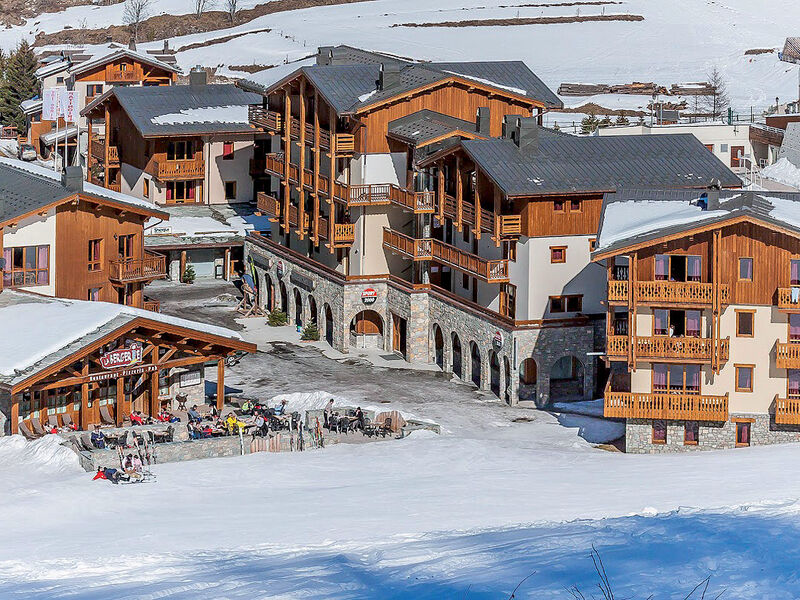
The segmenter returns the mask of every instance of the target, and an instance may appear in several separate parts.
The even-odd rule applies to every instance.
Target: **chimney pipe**
[[[378,90],[382,91],[388,89],[398,86],[400,82],[400,75],[401,65],[397,63],[381,63],[378,85]]]
[[[322,66],[327,66],[332,64],[333,60],[333,52],[334,48],[331,46],[322,46],[318,48],[316,60],[316,64]]]
[[[208,75],[206,71],[200,66],[196,66],[189,72],[189,82],[190,86],[205,86],[208,82]]]
[[[477,109],[476,126],[476,132],[483,135],[490,136],[490,131],[491,115],[489,107],[480,107]]]
[[[128,49],[132,51],[136,51],[137,49],[135,36],[131,36],[129,40],[129,42]]]
[[[539,134],[540,130],[537,117],[520,117],[517,122],[517,144],[522,152],[529,153],[537,153],[539,145]]]

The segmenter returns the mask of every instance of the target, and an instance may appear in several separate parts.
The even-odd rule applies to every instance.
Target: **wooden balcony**
[[[790,312],[800,312],[800,286],[794,286],[798,290],[795,294],[795,301],[793,301],[792,294],[792,287],[778,289],[777,301],[777,305],[780,310],[784,310]]]
[[[344,155],[353,154],[355,151],[355,136],[351,134],[339,133],[335,135],[335,145],[334,152],[338,155]]]
[[[697,306],[702,305],[711,305],[713,301],[713,284],[705,282],[646,281],[637,281],[634,286],[637,304],[664,304]],[[608,284],[608,301],[614,303],[627,303],[629,299],[630,281],[610,280]],[[729,304],[729,285],[719,285],[722,305]]]
[[[461,220],[462,226],[475,227],[475,209],[473,203],[465,200],[462,204],[462,213]],[[493,233],[494,223],[494,215],[492,211],[481,208],[481,232]],[[444,211],[445,216],[457,222],[457,204],[454,196],[446,195]]]
[[[392,251],[399,253],[415,260],[433,260],[479,278],[488,283],[499,283],[508,281],[508,261],[504,259],[498,260],[488,260],[435,239],[429,238],[414,238],[384,227],[383,243],[384,247]]]
[[[776,364],[777,368],[786,368],[793,369],[800,368],[800,341],[796,342],[783,343],[779,342],[776,345]]]
[[[121,183],[116,183],[112,182],[105,185],[106,189],[117,192],[121,192]]]
[[[606,390],[604,397],[604,416],[612,418],[643,419],[687,420],[696,421],[726,421],[728,417],[728,396],[712,396],[682,392],[646,393],[618,392]]]
[[[105,142],[102,140],[95,139],[91,141],[91,154],[93,158],[104,163],[106,159]]]
[[[249,105],[248,110],[248,120],[254,126],[276,134],[284,134],[284,121],[282,113],[264,108],[259,105]],[[340,155],[354,154],[355,148],[355,136],[347,133],[338,133],[333,136],[333,150],[335,154]],[[331,134],[328,129],[320,128],[318,145],[322,149],[331,151]],[[307,122],[305,126],[305,143],[312,147],[315,143],[315,130],[312,122]],[[300,139],[300,120],[294,117],[291,121],[290,131],[292,139],[296,141]]]
[[[148,310],[153,312],[160,313],[160,301],[156,300],[148,299],[144,299],[142,308],[145,310]]]
[[[257,192],[257,210],[262,213],[269,216],[274,222],[281,218],[281,204],[279,200],[264,192]]]
[[[703,363],[711,361],[714,344],[714,340],[710,338],[654,336],[650,337],[636,336],[635,341],[636,359],[658,361],[699,362]],[[630,340],[629,336],[612,336],[607,337],[607,355],[613,359],[627,358]],[[728,361],[730,340],[727,338],[720,340],[720,360],[724,362]]]
[[[348,206],[355,206],[394,204],[409,209],[416,213],[435,213],[435,192],[426,191],[422,192],[411,192],[393,184],[370,184],[366,185],[353,185],[349,186]]]
[[[282,128],[282,117],[280,113],[276,111],[272,111],[259,105],[248,105],[248,120],[253,125],[271,132],[279,133]]]
[[[346,247],[351,245],[354,243],[355,225],[350,223],[336,223],[334,226],[334,230],[333,243],[334,247]]]
[[[106,71],[106,83],[130,83],[142,81],[142,73],[135,69],[123,71],[119,69],[115,69]]]
[[[780,398],[775,396],[775,412],[774,416],[776,424],[793,425],[800,425],[800,398]]]
[[[191,159],[189,160],[171,160],[159,161],[151,160],[146,171],[158,179],[162,181],[195,180],[205,178],[205,163],[203,159]]]
[[[499,215],[495,218],[499,221],[498,228],[501,237],[520,237],[522,232],[521,219],[521,215]]]
[[[145,251],[145,255],[143,259],[116,260],[110,262],[109,279],[114,282],[121,283],[128,283],[142,281],[148,281],[166,277],[166,257],[162,255]]]

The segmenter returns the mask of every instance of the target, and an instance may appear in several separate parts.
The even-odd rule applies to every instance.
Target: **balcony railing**
[[[248,119],[251,124],[257,127],[263,128],[269,131],[279,133],[282,127],[282,117],[280,113],[276,111],[272,111],[259,105],[249,105],[248,110]]]
[[[778,342],[776,345],[776,366],[779,368],[800,368],[800,342],[791,342],[785,343]]]
[[[341,247],[353,244],[355,232],[355,225],[348,223],[336,223],[334,226],[334,234],[333,243],[335,247]]]
[[[124,71],[120,70],[112,70],[107,72],[106,77],[106,81],[111,83],[122,82],[130,83],[131,82],[137,82],[142,79],[142,75],[135,70],[128,70]]]
[[[778,308],[784,310],[800,312],[800,286],[795,286],[791,287],[778,289]]]
[[[270,110],[259,105],[249,105],[248,110],[248,121],[255,126],[279,134],[284,133],[284,123],[283,116],[279,111]],[[352,154],[355,149],[355,135],[344,133],[337,133],[334,137],[334,154]],[[331,150],[331,134],[328,129],[320,128],[318,146],[325,150]],[[315,130],[313,123],[309,122],[305,124],[305,141],[307,145],[314,145]],[[300,120],[294,117],[291,121],[291,135],[294,140],[300,140]]]
[[[124,283],[140,281],[147,281],[166,277],[166,257],[162,255],[145,251],[145,257],[142,259],[130,259],[110,261],[109,279],[116,282]]]
[[[353,154],[355,150],[355,137],[351,134],[339,133],[335,135],[335,148],[334,150],[336,154]]]
[[[157,161],[153,160],[148,167],[147,171],[152,175],[162,181],[175,180],[191,180],[204,178],[205,172],[205,163],[203,159],[191,159],[187,160],[171,160]]]
[[[461,222],[465,226],[475,227],[475,211],[473,203],[465,200],[462,204],[462,213]],[[493,233],[494,224],[494,213],[481,208],[481,232]],[[445,216],[453,220],[457,220],[457,204],[454,196],[446,195],[444,211]]]
[[[508,282],[508,261],[504,259],[498,260],[488,260],[435,239],[429,238],[414,238],[384,227],[383,244],[385,248],[401,253],[415,260],[434,260],[461,271],[472,275],[490,283]]]
[[[655,360],[666,359],[696,361],[711,361],[715,341],[711,338],[654,336],[650,337],[636,336],[635,341],[636,357],[645,360]],[[629,345],[629,336],[608,336],[607,347],[607,353],[609,357],[627,357]],[[729,356],[729,338],[720,340],[720,360],[727,361]]]
[[[106,183],[105,187],[110,190],[116,192],[121,192],[121,183],[117,183],[111,182],[107,184]]]
[[[142,309],[158,313],[160,312],[160,301],[156,300],[148,299],[144,299]]]
[[[107,148],[107,163],[111,164],[115,163],[119,163],[119,157],[118,146],[114,145],[109,145]]]
[[[100,140],[92,140],[91,145],[91,153],[92,157],[99,161],[105,162],[106,155],[105,150],[105,145],[104,141]]]
[[[712,396],[682,392],[646,393],[618,392],[606,390],[604,397],[604,416],[614,418],[639,419],[657,419],[703,421],[726,421],[728,417],[728,396]]]
[[[521,215],[498,215],[497,218],[499,222],[498,228],[501,236],[504,237],[520,237],[522,229],[521,224]]]
[[[281,215],[281,205],[280,201],[264,192],[257,192],[257,209],[258,211],[276,219],[279,219]]]
[[[704,282],[647,281],[639,281],[635,283],[636,297],[637,302],[644,303],[705,305],[713,302],[713,284]],[[627,302],[628,300],[630,286],[628,281],[610,280],[608,284],[608,301],[613,302]],[[729,300],[729,286],[720,284],[720,299],[723,304],[727,304]]]
[[[800,398],[796,397],[790,398],[780,398],[775,396],[775,421],[777,424],[794,425],[800,425]]]

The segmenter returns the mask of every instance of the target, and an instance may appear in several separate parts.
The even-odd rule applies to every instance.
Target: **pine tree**
[[[25,130],[25,117],[19,106],[20,103],[40,94],[39,83],[35,75],[37,64],[36,56],[28,43],[23,41],[13,54],[8,57],[5,64],[5,75],[0,84],[0,113],[4,124],[16,126],[21,133]]]

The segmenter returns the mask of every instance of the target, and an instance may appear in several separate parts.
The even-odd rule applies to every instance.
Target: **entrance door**
[[[406,358],[406,327],[407,325],[406,320],[392,313],[393,333],[393,350],[401,354]]]

